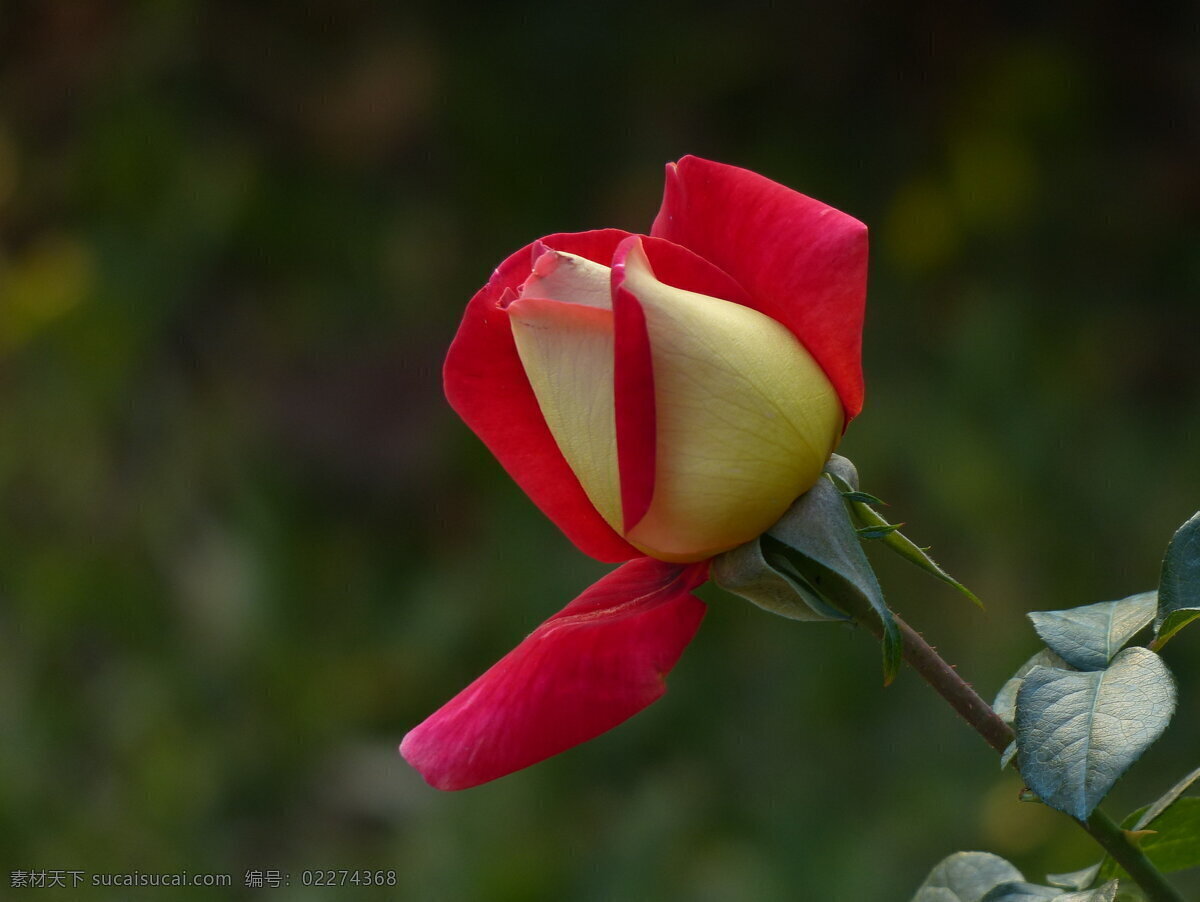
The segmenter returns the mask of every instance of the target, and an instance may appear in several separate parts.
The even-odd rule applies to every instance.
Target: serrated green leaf
[[[1167,873],[1200,866],[1200,797],[1182,797],[1148,823],[1141,823],[1145,812],[1136,812],[1126,820],[1134,822],[1133,829],[1148,829],[1156,832],[1142,838],[1139,847],[1160,872]],[[1124,870],[1112,859],[1106,857],[1101,866],[1101,878],[1126,877]]]
[[[993,710],[1003,721],[1011,726],[1015,718],[1017,694],[1025,676],[1036,666],[1046,666],[1069,670],[1070,666],[1058,655],[1049,649],[1042,649],[1025,662],[1003,686],[992,703]]]
[[[1098,862],[1086,868],[1071,872],[1047,875],[1046,882],[1053,886],[1075,891],[1087,889],[1095,882],[1102,864]]]
[[[1155,624],[1156,642],[1159,647],[1190,622],[1200,617],[1200,512],[1197,512],[1177,530],[1167,548],[1161,569],[1158,608]]]
[[[1023,875],[1011,863],[991,853],[970,851],[955,853],[945,858],[934,867],[910,902],[981,902],[988,892],[998,885],[1023,880]]]
[[[850,497],[858,491],[835,474],[830,474],[833,481],[842,491],[861,529],[887,530],[864,538],[881,538],[885,546],[906,560],[938,579],[952,586],[982,609],[984,604],[970,590],[940,567],[928,554],[925,548],[918,546],[900,532],[899,525],[891,524],[869,505],[873,502],[860,500]]]
[[[985,895],[982,902],[1037,902],[1037,900],[1045,900],[1058,898],[1062,893],[1059,889],[1022,882],[1010,882],[996,887]]]
[[[1082,670],[1100,670],[1107,666],[1112,657],[1139,631],[1151,622],[1157,608],[1157,592],[1151,591],[1137,594],[1120,600],[1086,605],[1065,610],[1030,612],[1028,616],[1038,634],[1049,647],[1073,667]]]
[[[1119,651],[1106,670],[1079,672],[1041,666],[1029,671],[1018,693],[1015,724],[1020,772],[1026,783],[1045,803],[1084,821],[1120,776],[1164,730],[1174,710],[1175,690],[1171,675],[1159,657],[1147,649],[1136,647]]]

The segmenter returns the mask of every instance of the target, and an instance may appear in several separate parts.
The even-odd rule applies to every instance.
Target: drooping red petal
[[[679,566],[641,557],[613,571],[536,629],[528,638],[428,719],[408,733],[400,747],[401,754],[434,787],[446,790],[467,788],[501,777],[558,753],[611,729],[659,698],[665,691],[665,678],[698,628],[706,606],[689,592],[707,578],[707,562]]]
[[[750,294],[750,305],[786,325],[813,355],[835,387],[845,409],[847,422],[862,409],[861,343],[867,272],[867,227],[850,216],[755,173],[740,168],[689,156],[667,166],[664,200],[650,234],[681,244],[728,273]]]
[[[517,352],[507,314],[501,309],[531,272],[533,263],[545,247],[576,254],[608,266],[617,245],[630,233],[611,229],[580,233],[552,234],[516,252],[499,266],[487,284],[471,300],[444,364],[444,386],[448,402],[485,444],[531,499],[586,554],[609,563],[637,557],[640,553],[620,537],[595,510],[560,451],[543,418]]]

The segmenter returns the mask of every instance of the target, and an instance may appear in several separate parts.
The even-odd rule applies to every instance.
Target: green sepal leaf
[[[1049,649],[1042,649],[1025,662],[1003,686],[992,703],[993,710],[1003,721],[1011,726],[1015,720],[1017,695],[1024,678],[1034,667],[1041,666],[1055,667],[1066,670],[1072,669],[1061,657]]]
[[[1136,830],[1148,829],[1156,831],[1140,839],[1139,847],[1160,872],[1167,873],[1200,866],[1200,797],[1182,797],[1150,822],[1142,824],[1145,812],[1135,812],[1122,824]],[[1115,861],[1107,857],[1102,861],[1100,876],[1104,878],[1128,876]]]
[[[891,682],[899,668],[902,647],[900,633],[838,490],[829,480],[821,479],[789,508],[782,518],[758,539],[714,558],[711,575],[716,583],[768,610],[796,619],[847,619],[845,612],[874,611],[881,621],[885,685]],[[858,480],[852,463],[835,454],[825,468],[850,482]]]
[[[1048,884],[1065,889],[1077,891],[1087,889],[1096,881],[1102,866],[1099,862],[1088,867],[1072,872],[1053,874],[1048,874],[1046,878]]]
[[[842,491],[842,496],[846,501],[857,502],[872,505],[879,505],[886,506],[886,503],[872,494],[858,490],[850,490],[848,491]]]
[[[1040,666],[1028,672],[1018,692],[1015,725],[1020,773],[1029,787],[1047,804],[1084,821],[1125,770],[1159,737],[1171,718],[1175,704],[1175,686],[1169,671],[1156,654],[1139,646],[1119,651],[1106,670],[1083,672]]]
[[[844,621],[850,619],[848,615],[830,604],[792,565],[786,556],[763,548],[761,537],[716,557],[712,563],[711,574],[712,580],[723,588],[774,614],[793,620],[809,622]]]
[[[1107,667],[1111,659],[1134,635],[1151,622],[1157,608],[1157,592],[1148,591],[1119,600],[1081,606],[1064,610],[1031,612],[1028,615],[1036,631],[1050,649],[1063,658],[1071,666],[1080,670],[1099,670]]]
[[[881,623],[884,684],[890,684],[898,672],[901,659],[902,641],[893,616],[885,601],[874,571],[864,553],[848,514],[834,485],[826,480],[819,480],[812,489],[798,500],[784,517],[760,538],[765,553],[783,556],[814,590],[836,607],[860,610],[864,603],[876,613]],[[836,473],[847,483],[858,482],[852,462],[835,454],[827,465],[826,471]]]
[[[859,537],[865,539],[882,539],[896,532],[902,524],[882,524],[877,526],[869,526],[859,527],[856,531]]]
[[[985,895],[982,902],[1036,902],[1036,900],[1046,900],[1059,898],[1062,894],[1059,889],[1022,882],[1006,883],[996,887]]]
[[[831,472],[830,477],[842,492],[855,518],[860,523],[860,530],[884,530],[875,535],[865,535],[864,538],[881,538],[885,546],[931,575],[955,588],[982,609],[983,605],[977,596],[961,583],[952,577],[935,562],[924,549],[914,543],[898,530],[902,524],[892,525],[869,505],[875,502],[860,500],[852,497],[858,490]]]
[[[990,853],[970,851],[955,853],[945,858],[933,868],[910,902],[981,902],[992,889],[1003,884],[1024,880],[1021,872],[1005,859]]]
[[[1160,576],[1159,603],[1155,623],[1156,645],[1160,647],[1188,623],[1200,617],[1200,512],[1197,512],[1176,531],[1165,553]]]

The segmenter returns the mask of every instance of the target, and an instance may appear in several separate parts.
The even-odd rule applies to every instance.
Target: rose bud
[[[539,252],[531,273],[506,308],[517,351],[549,431],[587,496],[605,522],[641,552],[661,560],[685,562],[705,559],[758,536],[778,519],[794,499],[812,486],[841,436],[844,412],[832,384],[798,339],[779,322],[743,304],[666,285],[656,277],[640,237],[632,236],[618,244],[611,268],[580,256],[547,248]],[[616,412],[614,302],[631,307],[633,322],[620,336],[650,358],[649,372],[621,386],[629,395],[622,403],[647,412],[646,423],[623,424],[627,429],[650,428],[639,459],[620,461]],[[647,470],[632,475],[652,488],[641,495],[622,486],[622,463]],[[723,294],[740,299],[743,292],[729,284]]]
[[[862,401],[860,350],[866,275],[866,229],[855,219],[754,173],[690,156],[668,166],[664,202],[648,237],[613,229],[547,236],[508,257],[472,300],[448,355],[444,375],[448,401],[534,501],[582,551],[603,561],[629,561],[532,633],[520,646],[407,736],[400,751],[436,787],[451,789],[474,785],[534,763],[615,726],[663,694],[667,674],[698,627],[704,607],[689,591],[705,579],[708,558],[761,535],[814,483]]]

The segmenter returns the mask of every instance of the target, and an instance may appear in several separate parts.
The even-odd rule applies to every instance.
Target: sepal
[[[905,524],[891,524],[872,507],[884,504],[879,499],[858,489],[836,475],[831,475],[859,526],[859,535],[864,538],[881,539],[887,548],[931,575],[955,588],[982,609],[983,605],[979,598],[964,585],[954,578],[931,558],[926,548],[919,547],[898,530]]]
[[[881,623],[884,681],[889,684],[898,671],[902,647],[900,634],[838,489],[831,480],[822,478],[790,507],[783,517],[758,539],[714,559],[712,573],[714,582],[766,609],[796,620],[836,620],[856,616],[877,616]],[[824,471],[848,484],[857,483],[857,474],[850,460],[833,454]]]
[[[761,537],[715,557],[711,571],[713,581],[724,589],[745,599],[771,613],[796,621],[844,621],[850,619],[848,614],[832,606],[796,569],[787,558]]]

